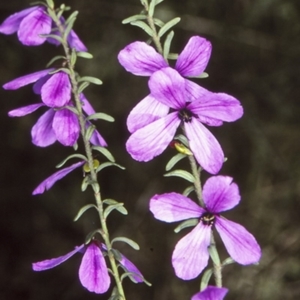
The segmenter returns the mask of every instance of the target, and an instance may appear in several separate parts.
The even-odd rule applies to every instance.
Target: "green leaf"
[[[85,77],[81,77],[78,81],[79,82],[87,82],[92,83],[97,85],[101,85],[104,83],[101,80],[95,77],[87,76],[83,76]]]
[[[54,57],[47,63],[46,68],[47,66],[47,68],[51,65],[56,61],[60,59],[66,60],[65,59],[67,58],[65,56],[59,55]]]
[[[66,26],[67,24],[67,27],[65,29],[63,38],[64,38],[66,41],[69,34],[73,27],[75,21],[78,14],[78,11],[74,11],[68,18],[65,23]]]
[[[103,113],[96,113],[91,115],[90,115],[85,119],[88,120],[93,120],[100,119],[105,120],[109,122],[113,122],[115,121],[113,117],[107,114]]]
[[[85,140],[89,141],[90,140],[92,135],[94,132],[96,128],[95,126],[91,124],[87,129],[85,133]]]
[[[104,211],[104,217],[107,218],[110,213],[114,210],[116,210],[120,212],[121,214],[125,215],[129,214],[128,213],[124,206],[124,203],[117,203],[119,204],[109,205]]]
[[[86,190],[90,183],[90,179],[89,176],[85,176],[87,177],[84,177],[82,182],[81,185],[81,191],[84,192]]]
[[[152,0],[149,6],[148,13],[149,16],[153,17],[155,8],[158,4],[162,2],[164,0]]]
[[[61,162],[57,165],[56,164],[56,168],[60,168],[61,167],[69,160],[73,158],[80,158],[80,160],[88,161],[86,157],[87,156],[85,156],[81,154],[73,154],[71,155],[66,158]]]
[[[100,187],[98,183],[99,182],[91,182],[91,185],[94,191],[94,193],[99,193],[100,189]]]
[[[83,58],[88,59],[92,59],[93,57],[94,56],[90,53],[86,52],[77,52],[77,56]]]
[[[197,225],[199,221],[195,218],[196,219],[190,219],[183,222],[178,225],[174,230],[175,233],[177,233],[181,231],[182,229],[190,227],[193,227]]]
[[[169,53],[167,58],[170,60],[177,60],[178,58],[178,54],[176,53]]]
[[[159,19],[155,18],[153,18],[154,24],[161,28],[162,27],[166,24],[165,23]]]
[[[172,171],[163,175],[166,177],[170,177],[173,176],[180,177],[192,183],[196,182],[195,181],[195,180],[194,176],[190,173],[184,170],[176,170]]]
[[[195,190],[193,185],[188,187],[183,191],[183,193],[182,194],[187,197],[189,194]]]
[[[55,110],[68,109],[69,110],[78,116],[79,114],[79,113],[76,107],[67,105],[65,106],[57,109]]]
[[[80,84],[78,89],[78,93],[84,92],[83,91],[84,89],[90,85],[90,83],[86,82],[84,82]]]
[[[173,19],[168,22],[159,30],[158,35],[160,37],[162,37],[164,34],[165,33],[174,26],[178,23],[179,23],[181,19],[178,17],[177,17]]]
[[[65,25],[67,25],[71,22],[75,23],[74,22],[77,17],[79,12],[78,11],[74,11],[67,19],[65,22]]]
[[[209,253],[211,258],[216,265],[219,266],[221,265],[220,258],[217,250],[215,244],[211,244],[208,248]]]
[[[184,135],[180,134],[178,135],[177,136],[176,134],[175,139],[178,140],[187,147],[189,147],[189,144],[187,139]]]
[[[222,263],[222,267],[223,267],[230,264],[237,263],[230,257],[226,258]]]
[[[97,173],[101,171],[103,169],[110,166],[115,166],[123,170],[126,168],[116,163],[110,162],[106,162],[101,164],[100,165],[96,170]]]
[[[54,8],[54,4],[53,0],[48,0],[46,1],[48,6],[49,7],[52,9]]]
[[[198,79],[208,78],[209,76],[209,74],[205,72],[201,73],[200,75],[196,76],[186,76],[189,78],[200,78]]]
[[[211,268],[209,269],[207,269],[204,273],[201,280],[200,289],[201,291],[205,289],[208,285],[210,279],[213,274],[213,269]]]
[[[102,233],[100,229],[96,229],[92,231],[86,236],[86,238],[84,244],[89,244],[94,236],[98,233],[102,236]]]
[[[75,66],[77,58],[76,50],[73,48],[71,53],[71,57],[70,61],[72,66]]]
[[[137,250],[141,249],[140,248],[138,244],[132,240],[128,238],[124,237],[118,237],[114,238],[111,242],[112,246],[113,244],[114,243],[118,241],[119,242],[124,242],[126,243],[134,249]]]
[[[114,163],[115,161],[115,160],[113,156],[108,149],[100,146],[92,146],[92,149],[97,151],[104,155],[109,161]]]
[[[60,68],[56,69],[52,71],[49,72],[49,74],[54,74],[60,72],[64,72],[69,75],[70,75],[70,70],[66,68]]]
[[[119,202],[113,199],[106,199],[102,201],[104,203],[110,205],[118,204]]]
[[[168,59],[171,43],[174,36],[174,31],[171,31],[167,36],[164,43],[163,54],[163,55],[166,60]]]
[[[166,171],[168,171],[172,169],[175,164],[181,160],[186,157],[186,155],[179,153],[177,154],[170,159],[165,168]]]
[[[84,213],[89,209],[91,208],[95,208],[98,212],[98,207],[97,209],[96,205],[92,204],[88,204],[84,206],[79,210],[79,211],[75,217],[73,221],[76,222],[82,215]]]
[[[48,38],[52,38],[56,40],[61,44],[63,43],[63,41],[62,37],[59,36],[54,34],[40,34],[41,37]]]
[[[145,31],[148,35],[152,37],[153,36],[153,32],[151,28],[144,22],[142,21],[135,21],[130,23],[131,25],[139,27]]]
[[[122,24],[126,24],[136,21],[140,20],[144,20],[148,17],[146,15],[138,14],[139,15],[134,15],[123,20],[122,23]]]

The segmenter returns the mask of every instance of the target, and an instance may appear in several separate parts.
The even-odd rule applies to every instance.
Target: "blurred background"
[[[211,40],[213,47],[212,57],[206,70],[210,78],[195,81],[211,91],[228,93],[239,99],[244,107],[245,113],[241,120],[216,128],[210,128],[220,142],[228,159],[220,173],[232,176],[239,186],[242,197],[240,205],[223,216],[243,225],[255,235],[263,250],[263,256],[258,266],[229,265],[223,270],[224,286],[229,287],[228,300],[269,299],[300,299],[300,242],[299,238],[300,150],[299,136],[300,112],[299,98],[300,94],[300,2],[296,0],[243,0],[221,1],[188,0],[184,1],[166,0],[157,7],[156,16],[166,21],[179,15],[183,20],[175,27],[176,32],[171,51],[180,52],[192,35],[199,35]],[[125,124],[127,115],[136,103],[148,94],[147,78],[134,76],[128,73],[118,64],[117,53],[130,42],[148,39],[140,28],[121,24],[122,19],[141,12],[140,0],[118,0],[84,1],[74,0],[64,2],[80,12],[74,28],[94,56],[93,61],[81,60],[78,64],[79,74],[100,77],[104,86],[90,86],[85,93],[97,111],[105,112],[115,117],[116,123],[97,122],[98,128],[105,138],[118,163],[126,167],[125,171],[115,168],[107,168],[99,174],[104,198],[113,198],[124,203],[130,214],[126,217],[114,212],[108,221],[112,236],[127,236],[140,244],[139,252],[120,242],[117,248],[135,263],[153,287],[131,283],[127,278],[125,286],[127,299],[176,300],[189,299],[199,288],[199,279],[183,281],[175,277],[170,258],[176,242],[191,229],[186,229],[177,235],[173,231],[177,224],[167,224],[154,219],[148,208],[149,198],[156,193],[175,191],[180,192],[188,185],[179,178],[163,178],[164,166],[175,150],[169,149],[149,163],[140,163],[133,160],[125,150],[125,143],[129,135]],[[56,184],[51,190],[40,196],[31,196],[33,189],[44,179],[55,171],[55,165],[73,152],[72,148],[64,148],[58,143],[43,149],[31,144],[30,130],[43,110],[21,118],[9,118],[6,112],[18,107],[38,102],[39,98],[32,93],[32,85],[13,91],[0,90],[1,104],[1,139],[0,278],[0,298],[4,300],[108,299],[110,294],[96,295],[88,292],[80,285],[77,273],[81,258],[80,253],[55,269],[39,273],[32,271],[30,263],[65,254],[84,241],[86,234],[98,226],[97,214],[89,210],[76,224],[72,221],[80,207],[93,201],[92,194],[80,192],[82,173],[79,169]],[[0,35],[0,85],[17,77],[43,69],[52,56],[62,53],[60,48],[47,44],[37,47],[22,47],[15,34],[11,36]],[[29,1],[11,0],[0,3],[0,22],[13,13],[28,7]],[[218,246],[222,259],[228,257],[223,245],[218,238]],[[181,168],[188,168],[187,162],[183,162]]]

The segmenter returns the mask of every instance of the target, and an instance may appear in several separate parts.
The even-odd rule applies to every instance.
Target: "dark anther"
[[[211,226],[214,225],[215,221],[215,215],[214,215],[210,213],[204,213],[201,217],[200,220],[204,223],[202,224],[207,225]]]
[[[189,122],[193,119],[191,118],[195,115],[192,112],[185,108],[183,109],[181,109],[178,113],[178,117],[184,122]]]

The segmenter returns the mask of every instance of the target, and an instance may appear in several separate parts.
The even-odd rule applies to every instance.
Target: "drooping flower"
[[[80,128],[77,116],[74,112],[66,108],[57,109],[54,107],[47,110],[38,120],[31,130],[32,141],[36,146],[45,147],[50,145],[57,141],[58,141],[65,146],[73,146],[78,140],[80,132]],[[43,102],[37,104],[33,104],[15,109],[9,112],[8,115],[12,117],[20,117],[35,112],[38,108],[46,106]],[[106,142],[97,130],[95,130],[90,140],[93,145],[107,146]],[[82,93],[80,97],[83,104],[82,107],[85,112],[89,115],[95,113],[90,104]],[[73,105],[70,101],[67,105],[71,106]]]
[[[156,120],[133,132],[126,144],[127,150],[133,158],[139,161],[148,161],[162,153],[174,138],[177,128],[182,124],[189,141],[190,148],[201,167],[212,174],[216,174],[220,169],[224,161],[224,155],[221,147],[217,140],[206,128],[202,123],[212,126],[219,126],[226,122],[232,122],[240,118],[243,114],[243,109],[238,100],[231,96],[221,93],[210,93],[191,102],[187,96],[186,91],[186,80],[175,70],[171,68],[165,68],[155,72],[150,78],[149,86],[151,93],[150,97],[166,106],[169,109],[165,111],[160,111],[160,116]],[[141,114],[134,119],[137,125],[143,119],[145,115]],[[170,107],[172,112],[167,114]],[[147,112],[145,114],[147,119],[148,117]]]
[[[108,290],[111,281],[109,276],[107,266],[102,252],[106,252],[104,244],[99,245],[96,241],[92,241],[88,246],[82,245],[77,247],[72,251],[64,255],[57,258],[46,260],[32,264],[33,271],[42,271],[50,269],[55,267],[59,265],[67,260],[75,254],[79,252],[84,252],[83,257],[79,269],[79,278],[82,285],[88,290],[95,293],[100,294],[104,293]],[[143,282],[143,276],[133,263],[121,254],[121,258],[120,262],[123,266],[128,272],[132,272],[134,279],[138,282]]]
[[[22,44],[29,46],[35,46],[43,44],[46,41],[56,44],[59,42],[51,38],[47,38],[42,36],[52,33],[58,35],[53,26],[52,21],[50,17],[46,11],[46,7],[42,6],[33,6],[33,7],[23,10],[19,12],[15,13],[4,20],[0,27],[0,33],[8,35],[12,34],[17,32],[18,38]],[[72,29],[67,39],[69,44],[71,48],[74,48],[78,51],[87,51],[87,49],[75,32]]]
[[[207,265],[209,256],[208,248],[211,241],[211,232],[214,227],[219,234],[229,254],[233,260],[240,264],[245,265],[256,263],[260,260],[261,250],[253,235],[248,232],[244,227],[234,222],[228,220],[219,215],[221,212],[226,211],[236,206],[240,200],[240,196],[238,186],[232,182],[233,178],[226,176],[213,176],[207,180],[203,187],[203,200],[206,206],[204,209],[190,199],[180,194],[174,193],[168,193],[152,197],[150,201],[150,209],[155,218],[167,222],[173,222],[180,221],[192,218],[198,218],[199,222],[194,229],[180,240],[175,247],[172,257],[172,264],[176,274],[180,278],[187,280],[197,277]]]
[[[228,293],[228,289],[226,288],[220,288],[213,286],[208,286],[206,289],[194,295],[191,299],[192,300],[223,300],[227,293]]]
[[[143,42],[135,42],[130,44],[120,51],[118,58],[119,62],[127,71],[139,76],[150,76],[157,71],[169,66],[162,55],[157,52],[154,48]],[[178,57],[175,67],[182,77],[192,77],[201,75],[207,66],[211,53],[211,43],[204,38],[197,36],[192,36],[185,47]],[[133,108],[128,117],[127,122],[128,129],[131,133],[158,119],[168,111],[169,107],[158,101],[150,95],[149,95],[139,102],[137,106]],[[187,101],[192,101],[200,97],[210,93],[210,92],[193,82],[185,78],[185,90]]]

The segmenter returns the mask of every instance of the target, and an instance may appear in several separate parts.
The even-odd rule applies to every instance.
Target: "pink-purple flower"
[[[119,62],[127,71],[139,76],[150,76],[157,71],[162,69],[168,67],[168,64],[161,54],[157,53],[154,48],[144,42],[135,42],[130,44],[120,51],[118,58]],[[204,38],[197,36],[192,36],[185,47],[178,57],[175,67],[182,77],[192,77],[201,75],[207,66],[211,53],[211,43]],[[128,129],[131,133],[163,116],[170,109],[166,105],[158,101],[150,95],[148,95],[131,111],[128,117],[127,122]],[[185,78],[185,93],[188,101],[192,101],[200,97],[210,93],[210,92],[197,84]]]
[[[77,142],[80,132],[80,127],[76,114],[63,106],[73,106],[71,99],[71,86],[69,76],[64,72],[60,71],[53,74],[48,74],[55,69],[51,68],[17,78],[3,85],[3,88],[7,90],[15,90],[28,84],[35,83],[33,87],[34,92],[41,95],[42,103],[38,103],[29,105],[12,110],[8,114],[12,117],[20,117],[31,113],[42,107],[50,107],[38,120],[31,130],[32,141],[36,146],[45,147],[51,145],[57,140],[64,146],[72,146]],[[95,114],[95,112],[88,100],[81,94],[82,107],[87,115]],[[106,143],[98,131],[94,131],[91,140],[92,143],[97,145],[106,146]]]
[[[208,247],[210,246],[212,229],[215,228],[219,234],[229,254],[233,260],[240,264],[245,265],[257,263],[261,256],[261,251],[260,247],[253,236],[242,226],[226,219],[220,215],[221,212],[226,211],[236,206],[240,200],[240,196],[238,186],[232,182],[233,178],[226,176],[213,176],[207,180],[203,187],[203,200],[206,207],[202,208],[189,198],[177,193],[168,193],[152,197],[150,201],[150,209],[155,218],[167,222],[174,222],[194,218],[198,218],[199,222],[194,229],[180,240],[175,247],[172,257],[172,264],[176,274],[180,278],[187,280],[197,277],[207,265],[209,257]]]
[[[83,253],[83,257],[79,269],[79,279],[82,285],[88,290],[95,293],[100,294],[104,293],[108,290],[111,281],[108,272],[107,266],[103,255],[106,251],[106,247],[102,244],[95,241],[90,242],[87,246],[83,245],[77,247],[72,251],[60,257],[33,263],[32,267],[34,271],[42,271],[50,269],[55,267],[59,265],[67,260],[74,255],[79,252]],[[131,261],[121,254],[119,262],[126,270],[128,272],[132,273],[132,276],[136,282],[142,282],[144,281],[143,277],[141,273]]]
[[[223,300],[227,293],[228,293],[228,289],[224,288],[221,288],[213,286],[208,286],[207,288],[200,292],[199,292],[192,297],[191,300]]]
[[[53,26],[52,21],[50,17],[46,11],[46,7],[42,6],[33,6],[33,7],[23,10],[19,12],[15,13],[4,20],[0,27],[0,33],[8,35],[12,34],[17,32],[18,38],[22,44],[29,46],[35,46],[40,45],[47,41],[51,43],[57,44],[56,40],[42,36],[52,33],[53,34],[57,34],[57,32],[53,31]],[[75,32],[72,29],[67,39],[69,44],[71,48],[74,48],[78,51],[87,51],[87,49]]]
[[[217,140],[206,128],[202,123],[212,126],[219,126],[226,122],[233,122],[242,116],[243,110],[238,100],[231,96],[221,93],[210,93],[191,101],[186,92],[186,85],[187,81],[174,69],[167,67],[153,73],[149,81],[149,86],[151,93],[151,98],[167,107],[167,110],[157,110],[156,119],[140,128],[135,130],[129,138],[126,144],[127,150],[133,158],[139,161],[149,161],[164,151],[170,143],[174,137],[178,127],[182,125],[189,142],[190,148],[201,167],[210,173],[215,174],[220,170],[224,161],[224,155],[221,147]],[[143,123],[144,118],[149,119],[146,107],[142,107],[140,103],[139,114],[134,115],[136,124]],[[170,113],[167,112],[171,109]]]

